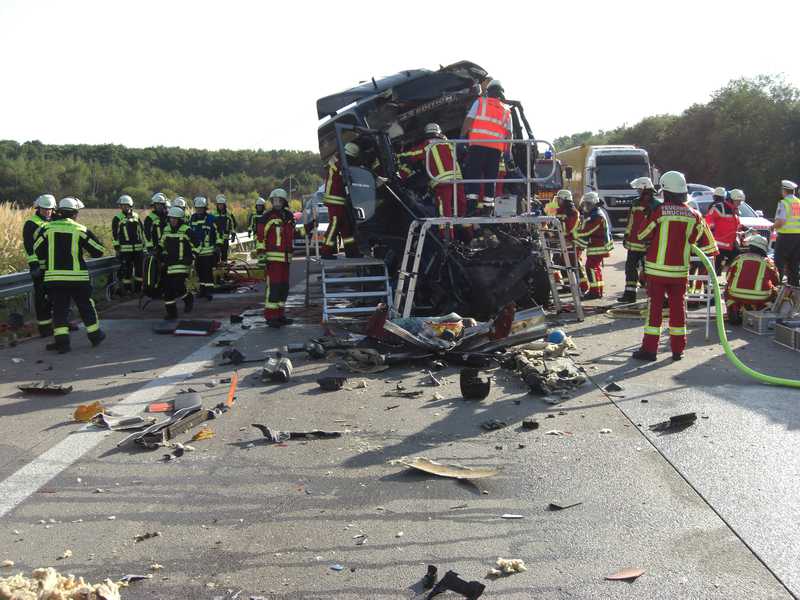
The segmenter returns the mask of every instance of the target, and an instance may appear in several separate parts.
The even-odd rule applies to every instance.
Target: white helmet
[[[581,205],[585,205],[590,208],[593,208],[600,204],[600,200],[599,196],[596,192],[588,192],[583,195],[581,201]]]
[[[170,200],[166,199],[164,203],[167,209],[171,207],[171,203]]]
[[[220,194],[216,196],[215,201],[216,204],[227,204],[227,201],[224,195]]]
[[[359,156],[360,152],[360,147],[356,143],[352,142],[347,142],[344,147],[345,153],[348,157],[355,158]]]
[[[663,191],[674,193],[688,193],[688,189],[685,177],[683,173],[676,171],[667,171],[660,177],[660,184]]]
[[[797,189],[798,185],[794,182],[790,180],[782,180],[781,184],[783,189],[786,190],[794,191]]]
[[[274,198],[278,198],[282,199],[287,202],[288,198],[288,194],[284,189],[280,188],[276,188],[271,192],[269,196],[270,200]]]
[[[766,254],[769,248],[769,243],[767,239],[760,235],[756,234],[751,236],[745,240],[748,246],[754,248],[760,249]]]
[[[643,190],[647,189],[654,190],[655,187],[650,177],[638,177],[630,182],[631,187],[635,189]]]
[[[719,186],[720,187],[716,187],[713,191],[713,196],[716,197],[724,197],[728,194],[726,188]]]
[[[745,201],[746,197],[744,191],[737,188],[730,191],[729,195],[731,200],[735,202],[741,202]]]
[[[202,196],[198,196],[193,199],[193,204],[194,208],[207,207],[207,199]]]
[[[560,189],[556,194],[556,198],[560,200],[571,201],[573,200],[572,192],[570,190],[564,189]]]
[[[35,201],[33,206],[36,208],[49,209],[56,209],[56,202],[55,197],[51,194],[43,194],[38,197]]]
[[[79,210],[80,210],[86,207],[85,206],[83,202],[78,198],[76,196],[75,200],[77,204]]]
[[[494,88],[499,88],[500,92],[504,92],[504,89],[502,84],[500,81],[496,79],[492,79],[487,86],[487,91]]]
[[[182,196],[178,196],[172,201],[171,205],[174,206],[182,208],[180,209],[185,209],[187,205],[185,200]]]
[[[177,206],[174,206],[169,209],[167,214],[168,218],[176,218],[183,219],[185,215],[183,209]]]
[[[119,205],[124,205],[133,206],[133,199],[128,195],[121,195],[118,200],[117,203]]]
[[[59,209],[76,211],[80,210],[82,204],[77,198],[71,197],[65,197],[60,200],[58,204]]]
[[[265,206],[266,204],[266,200],[262,197],[258,197],[255,204],[257,206]]]
[[[442,130],[439,124],[435,123],[428,123],[425,127],[424,131],[426,135],[440,137],[444,136]]]
[[[151,198],[151,204],[166,204],[167,200],[165,195],[160,192],[156,192]]]

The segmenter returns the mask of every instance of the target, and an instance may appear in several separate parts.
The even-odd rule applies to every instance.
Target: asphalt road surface
[[[0,559],[16,562],[4,575],[48,565],[93,581],[136,573],[153,575],[123,590],[124,599],[354,599],[425,598],[419,583],[429,563],[486,584],[485,598],[793,598],[800,592],[798,513],[800,461],[800,392],[763,386],[739,374],[725,359],[713,333],[706,342],[702,320],[693,320],[686,359],[674,364],[665,350],[659,362],[643,366],[627,359],[640,340],[642,321],[589,314],[583,324],[564,319],[592,381],[555,406],[534,395],[511,373],[496,370],[491,396],[479,404],[460,398],[457,368],[444,370],[442,387],[428,386],[422,367],[395,368],[375,375],[351,376],[343,391],[322,393],[315,382],[321,374],[339,373],[331,363],[298,357],[290,384],[262,384],[259,363],[240,365],[237,401],[231,410],[208,424],[215,435],[174,461],[161,461],[164,450],[116,449],[124,434],[75,424],[70,416],[77,405],[97,400],[121,414],[140,414],[149,402],[168,399],[189,388],[199,391],[207,408],[225,399],[232,367],[220,365],[218,339],[231,339],[248,358],[262,358],[283,345],[322,334],[318,315],[302,308],[302,262],[295,261],[293,276],[294,325],[275,331],[252,319],[248,330],[226,318],[264,301],[258,289],[198,304],[198,314],[224,318],[224,328],[214,337],[155,336],[150,328],[160,317],[160,307],[119,306],[100,314],[109,337],[101,347],[92,350],[82,331],[73,333],[73,353],[63,356],[48,354],[39,339],[0,350]],[[774,375],[797,376],[798,357],[769,340],[737,331],[733,343],[745,363]],[[389,461],[405,456],[424,456],[446,462],[501,468],[495,477],[465,483],[412,472]],[[328,429],[345,432],[341,438],[266,444],[253,422],[280,430]],[[702,416],[693,427],[670,435],[650,433],[648,425],[689,410]],[[16,384],[45,379],[75,386],[67,396],[22,396]],[[610,297],[587,306],[605,305],[622,290],[624,253],[619,248],[605,266]],[[497,579],[485,578],[498,557],[523,559],[529,570]],[[626,567],[646,571],[634,583],[607,581],[605,577]],[[412,399],[385,397],[398,383],[424,394]],[[485,433],[479,423],[493,418],[508,421],[509,427]],[[526,417],[538,418],[542,427],[529,433],[519,427]],[[557,512],[546,510],[549,502],[581,502],[577,506]],[[600,389],[613,379],[624,389],[611,395]],[[135,537],[157,531],[161,535],[137,542]],[[187,442],[196,429],[178,438]]]

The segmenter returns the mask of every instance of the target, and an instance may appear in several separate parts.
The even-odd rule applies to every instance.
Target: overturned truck
[[[395,283],[408,275],[407,255],[417,247],[418,241],[408,239],[411,223],[436,216],[424,160],[415,173],[400,177],[397,155],[425,139],[425,124],[437,122],[449,139],[458,139],[464,118],[489,74],[475,63],[462,61],[435,71],[424,69],[411,70],[368,82],[317,101],[319,147],[323,163],[338,155],[353,207],[352,219],[356,227],[356,239],[363,254],[384,260]],[[512,301],[520,308],[551,305],[557,290],[549,273],[544,241],[538,228],[501,221],[481,224],[479,235],[468,242],[440,237],[432,227],[423,238],[418,268],[414,272],[414,314],[445,314],[451,311],[481,319],[488,319]],[[517,181],[505,185],[508,200],[512,200],[513,214],[541,215],[541,206],[535,199],[537,181],[554,178],[552,172],[536,180],[537,144],[520,102],[505,99],[512,111],[513,139],[525,141],[513,145],[512,152],[517,168],[506,176]],[[354,141],[362,148],[357,165],[349,163],[344,151],[344,144]],[[462,161],[466,145],[457,146],[457,155]]]

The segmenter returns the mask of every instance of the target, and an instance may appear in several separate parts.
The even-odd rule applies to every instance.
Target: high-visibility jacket
[[[94,234],[83,225],[68,218],[59,218],[46,223],[38,230],[34,244],[34,250],[39,260],[45,268],[44,282],[48,284],[63,284],[88,283],[90,279],[85,260],[83,256],[84,252],[96,258],[103,255],[104,249],[101,243]]]
[[[132,211],[129,215],[121,212],[114,216],[112,220],[112,228],[113,246],[117,251],[129,253],[143,251],[145,244],[143,225],[139,218],[137,213]]]
[[[715,202],[710,208],[705,218],[712,232],[720,250],[731,250],[735,248],[736,244],[737,234],[741,225],[738,209],[732,202],[725,200],[721,202]]]
[[[780,229],[776,231],[781,234],[800,234],[800,198],[793,195],[780,200],[784,207],[784,213],[786,221]]]
[[[715,256],[720,253],[719,249],[707,223],[704,219],[702,222],[703,232],[695,244],[702,252],[708,256]]]
[[[479,140],[470,143],[470,145],[482,146],[495,149],[502,152],[508,149],[509,144],[505,142],[479,141],[490,139],[504,140],[511,137],[511,132],[507,125],[510,118],[510,109],[498,99],[481,96],[477,100],[477,110],[468,132],[468,140]]]
[[[397,154],[398,160],[402,163],[413,163],[425,161],[428,172],[432,175],[430,179],[430,186],[434,187],[441,183],[448,183],[452,184],[453,180],[461,180],[462,176],[459,164],[455,159],[455,147],[451,144],[442,144],[443,139],[434,137],[415,145],[410,150]],[[411,172],[408,166],[404,165],[401,169],[407,172]]]
[[[36,234],[40,227],[48,222],[39,215],[38,212],[34,212],[25,222],[23,226],[23,244],[29,267],[40,262],[34,250],[34,246]]]
[[[764,302],[770,299],[771,295],[780,283],[779,274],[772,261],[768,258],[751,252],[738,255],[730,265],[727,276],[727,295],[729,299],[745,302]]]
[[[162,233],[159,240],[159,245],[161,252],[161,258],[166,268],[167,275],[178,274],[188,274],[191,266],[193,263],[195,250],[192,240],[189,226],[184,223],[180,223],[177,227],[167,224]]]
[[[638,238],[639,234],[646,224],[648,215],[648,208],[637,203],[632,206],[629,211],[624,241],[624,247],[630,251],[639,252],[645,252],[647,248],[645,244]]]
[[[325,173],[325,180],[323,183],[322,201],[326,204],[345,204],[347,201],[346,192],[344,186],[344,180],[338,158],[334,156],[328,162],[327,169]]]
[[[671,280],[680,279],[687,279],[690,267],[690,259],[691,245],[697,243],[702,238],[704,231],[703,218],[700,213],[685,204],[664,203],[655,208],[639,235],[639,240],[649,245],[645,259],[645,272],[648,277],[657,277]]]
[[[217,246],[217,237],[216,220],[213,214],[203,213],[197,212],[192,214],[189,223],[190,233],[196,253],[200,256],[208,256],[214,254]]]
[[[224,214],[217,211],[214,213],[215,223],[217,231],[217,245],[221,246],[223,245],[234,236],[237,230],[237,225],[235,217],[231,213],[226,211]]]
[[[252,239],[255,239],[256,235],[256,224],[258,220],[264,213],[264,211],[260,212],[255,212],[249,215],[248,222],[248,229],[247,229],[250,234]]]
[[[150,250],[159,247],[159,239],[161,234],[167,223],[166,217],[162,219],[154,210],[151,210],[146,217],[143,223],[144,243],[145,249]]]
[[[564,229],[564,233],[567,243],[574,243],[576,234],[579,232],[580,226],[580,213],[573,205],[566,207],[559,206],[555,215],[561,222]]]
[[[588,256],[598,256],[607,257],[613,249],[613,242],[611,236],[611,227],[604,212],[597,207],[591,211],[578,230],[574,235],[576,245],[584,248]]]
[[[557,216],[560,209],[559,206],[559,202],[558,198],[554,197],[546,203],[544,207],[544,212],[546,216]]]
[[[285,209],[273,209],[264,214],[260,219],[257,225],[257,237],[259,250],[268,262],[291,262],[295,229],[295,221],[292,213]]]

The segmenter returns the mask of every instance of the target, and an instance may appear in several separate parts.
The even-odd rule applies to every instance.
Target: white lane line
[[[107,431],[87,425],[72,434],[11,475],[0,483],[0,519],[42,487],[48,482],[106,439]],[[197,350],[140,389],[130,394],[113,406],[114,411],[126,416],[131,416],[143,412],[147,405],[162,397],[175,386],[206,365],[220,350],[213,345],[217,335],[210,342]],[[237,340],[248,332],[240,329],[224,333],[225,339]]]

